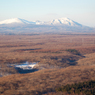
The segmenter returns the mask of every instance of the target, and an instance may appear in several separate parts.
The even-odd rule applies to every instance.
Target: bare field
[[[54,91],[55,88],[60,86],[63,85],[75,83],[90,80],[95,80],[95,35],[80,35],[76,34],[78,35],[0,35],[0,74],[1,72],[4,76],[0,78],[0,91],[1,95],[14,95],[14,93],[17,95],[38,95],[45,94],[48,92]],[[25,61],[34,62],[38,62],[39,65],[43,65],[41,64],[47,65],[51,67],[52,65],[52,69],[50,68],[43,69],[33,73],[25,74],[17,74],[17,72],[14,68],[10,68],[6,65],[11,64],[17,64]],[[60,68],[54,68],[54,66],[58,66]],[[8,74],[14,74],[12,75],[5,76]]]

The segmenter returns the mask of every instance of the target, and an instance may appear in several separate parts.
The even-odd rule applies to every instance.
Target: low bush
[[[78,94],[83,93],[87,95],[95,95],[95,79],[93,82],[92,80],[90,81],[79,83],[75,84],[77,83],[71,85],[61,86],[63,87],[56,88],[56,92],[60,92],[59,91],[63,92],[74,93]]]
[[[81,55],[79,51],[75,49],[67,49],[66,51],[70,52],[76,55]]]

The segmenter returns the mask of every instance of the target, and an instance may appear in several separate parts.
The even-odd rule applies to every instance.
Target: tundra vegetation
[[[68,83],[66,86],[64,86],[60,87],[56,89],[57,93],[59,91],[71,93],[75,93],[80,94],[81,92],[87,95],[95,95],[95,80],[91,81],[88,81],[80,83],[80,82],[76,84],[77,83],[69,85]]]
[[[94,88],[87,88],[82,87],[80,90],[73,87],[72,88],[72,83],[74,87],[76,85],[79,89],[79,85],[85,84],[89,82],[95,82],[95,35],[93,34],[74,34],[70,35],[62,34],[64,35],[52,34],[38,35],[34,34],[36,35],[0,35],[0,75],[3,77],[0,77],[0,95],[79,95],[77,94],[84,95],[94,95],[95,87]],[[32,73],[23,74],[19,74],[14,68],[15,67],[9,67],[15,64],[21,64],[26,61],[31,62],[38,62],[38,68],[41,69],[37,71]],[[84,93],[87,89],[90,89],[88,90],[93,92],[89,93],[91,92]],[[70,90],[69,91],[65,88],[69,88],[70,86]],[[61,92],[60,88],[61,89],[63,90]],[[91,87],[93,86],[88,86]],[[77,93],[74,92],[79,92]]]

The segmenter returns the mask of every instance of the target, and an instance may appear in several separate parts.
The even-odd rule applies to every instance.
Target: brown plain
[[[60,87],[62,85],[70,84],[84,81],[91,80],[95,80],[95,35],[89,35],[91,34],[85,35],[81,35],[75,34],[77,35],[72,34],[74,35],[0,35],[0,65],[2,69],[0,69],[0,73],[1,71],[4,75],[7,71],[9,73],[13,73],[13,74],[6,76],[0,78],[0,95],[43,95],[41,94],[50,95],[59,95],[58,93],[53,92],[56,87]],[[37,64],[41,65],[42,64],[52,66],[57,66],[60,68],[49,68],[43,69],[33,73],[23,74],[18,74],[12,67],[11,69],[6,66],[9,64],[11,64],[25,62],[23,61],[36,62],[40,62]],[[81,55],[77,55],[67,51],[69,49],[74,49],[80,52]],[[64,94],[65,93],[61,94],[60,95],[66,95],[66,93]],[[48,93],[51,92],[53,93]]]

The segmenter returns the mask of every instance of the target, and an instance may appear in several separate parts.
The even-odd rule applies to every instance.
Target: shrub
[[[66,51],[70,52],[76,55],[81,55],[80,52],[75,49],[67,49]]]
[[[55,90],[58,92],[59,91],[66,92],[71,93],[69,92],[73,93],[77,93],[78,94],[83,93],[87,95],[95,95],[95,79],[93,82],[92,80],[90,81],[79,83],[75,84],[77,83],[70,85],[68,85],[60,87],[60,90],[59,88]]]

